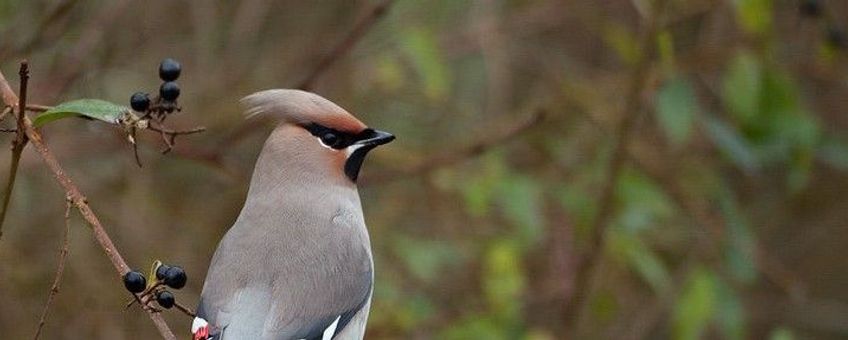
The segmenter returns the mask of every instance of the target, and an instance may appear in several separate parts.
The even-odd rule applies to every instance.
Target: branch
[[[88,204],[86,198],[79,189],[65,173],[58,161],[50,150],[38,131],[33,127],[31,122],[27,117],[23,117],[24,130],[34,148],[39,154],[53,174],[54,178],[66,192],[67,196],[78,210],[91,228],[96,240],[112,263],[118,274],[119,279],[130,270],[101,223]],[[177,339],[160,314],[147,310],[148,315],[154,323],[164,339],[172,340]],[[3,84],[5,79],[0,71],[0,91],[3,91],[3,98],[16,98],[15,92],[7,92],[3,89],[10,89],[8,84]],[[10,106],[10,101],[5,103]]]
[[[604,247],[608,225],[615,213],[614,208],[615,186],[627,158],[627,147],[630,137],[642,110],[641,90],[644,86],[651,65],[650,50],[655,38],[658,23],[655,15],[648,22],[640,41],[640,48],[642,54],[633,68],[625,99],[624,118],[613,135],[617,138],[607,170],[597,205],[598,209],[592,221],[591,234],[587,244],[588,248],[577,271],[574,287],[574,296],[566,309],[567,313],[566,329],[576,330],[580,313],[590,294],[589,285],[597,270],[599,260],[604,252]]]
[[[42,312],[38,327],[33,340],[38,340],[48,315],[51,304],[59,290],[60,285],[65,266],[67,255],[69,251],[70,213],[72,206],[72,202],[68,199],[66,199],[66,207],[64,216],[65,228],[63,239],[62,247],[60,250],[57,269],[55,277],[46,302]]]
[[[20,97],[18,98],[17,111],[16,137],[12,143],[12,150],[9,174],[4,191],[4,196],[2,204],[0,208],[0,238],[2,238],[2,227],[5,221],[11,199],[19,165],[20,157],[27,142],[27,138],[23,128],[23,120],[25,117],[28,81],[29,75],[28,62],[25,60],[20,63],[19,75],[20,77]],[[7,83],[5,88],[9,88]]]
[[[370,9],[367,15],[357,22],[348,34],[321,59],[307,76],[297,84],[296,88],[304,90],[311,90],[318,78],[327,72],[333,65],[350,51],[389,10],[395,0],[384,0]],[[205,150],[193,151],[177,150],[176,153],[182,157],[202,162],[218,165],[222,164],[222,155],[240,140],[251,135],[269,120],[259,118],[247,121],[231,132],[212,147]]]
[[[403,178],[420,175],[432,172],[441,168],[450,166],[485,153],[491,149],[509,141],[542,122],[544,117],[544,112],[540,110],[535,112],[530,116],[499,131],[494,133],[487,133],[486,138],[481,139],[463,147],[444,153],[432,155],[412,166],[404,169],[396,170],[384,173],[379,173],[362,180],[364,185],[380,184]]]
[[[313,88],[316,81],[322,75],[337,61],[347,54],[351,48],[357,44],[366,34],[385,14],[394,2],[394,0],[385,0],[374,6],[364,18],[357,22],[347,36],[338,43],[328,54],[323,57],[307,76],[298,84],[297,88],[308,91]]]
[[[207,129],[204,127],[199,127],[187,130],[171,130],[164,127],[159,127],[155,125],[151,122],[146,129],[148,129],[157,132],[159,132],[162,137],[163,141],[166,145],[166,148],[162,152],[163,154],[167,153],[172,150],[173,146],[175,142],[175,138],[180,135],[189,135],[203,132]]]

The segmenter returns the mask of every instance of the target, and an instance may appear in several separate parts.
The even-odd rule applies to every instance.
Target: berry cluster
[[[176,81],[179,77],[181,72],[181,66],[179,62],[170,58],[166,58],[159,64],[159,76],[163,82],[160,86],[159,91],[159,95],[151,99],[149,94],[145,92],[137,92],[132,95],[130,99],[130,106],[134,111],[142,114],[141,119],[151,117],[161,122],[172,112],[181,110],[177,103],[177,99],[180,94],[180,88]]]
[[[186,286],[187,278],[186,274],[182,267],[163,264],[157,261],[154,265],[155,281],[149,284],[143,274],[138,271],[129,271],[123,277],[125,288],[130,292],[134,294],[139,294],[139,302],[145,303],[149,300],[151,296],[155,298],[158,304],[165,309],[170,309],[176,304],[175,297],[165,286],[178,290]]]

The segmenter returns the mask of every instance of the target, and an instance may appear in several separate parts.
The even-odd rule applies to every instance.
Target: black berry
[[[165,271],[164,280],[163,280],[166,285],[175,289],[180,289],[184,287],[187,281],[187,277],[185,272],[182,267],[176,266],[172,266]]]
[[[160,96],[163,100],[171,102],[175,101],[180,95],[180,90],[179,85],[175,82],[171,81],[167,81],[162,84],[160,88]]]
[[[143,92],[136,92],[131,96],[130,101],[131,106],[134,111],[139,112],[143,112],[147,111],[150,105],[150,100],[148,94]]]
[[[819,0],[801,0],[801,3],[799,5],[799,11],[802,15],[813,18],[821,15],[822,9]]]
[[[166,58],[160,63],[159,70],[159,75],[162,80],[167,82],[169,81],[173,81],[179,78],[181,71],[181,67],[180,63],[175,60],[170,58]]]
[[[145,290],[146,286],[146,280],[144,276],[140,272],[136,271],[131,271],[126,273],[123,277],[123,281],[126,289],[132,293],[139,293]]]
[[[162,307],[166,309],[169,309],[173,307],[175,303],[175,298],[173,294],[171,292],[167,291],[161,291],[156,294],[156,299],[158,304]]]
[[[161,281],[164,281],[167,272],[171,267],[171,266],[163,264],[161,264],[156,270],[156,278]]]

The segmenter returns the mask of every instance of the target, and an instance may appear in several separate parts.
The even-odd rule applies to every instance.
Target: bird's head
[[[376,147],[392,141],[396,138],[392,134],[370,128],[341,107],[314,93],[299,90],[275,89],[255,93],[246,97],[242,101],[247,105],[247,116],[270,116],[282,123],[269,139],[265,149],[270,148],[269,152],[276,152],[282,149],[288,150],[285,154],[292,158],[284,161],[298,162],[307,171],[311,170],[318,171],[326,170],[329,174],[344,178],[355,183],[366,154]]]

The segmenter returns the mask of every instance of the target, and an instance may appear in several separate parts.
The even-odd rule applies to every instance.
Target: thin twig
[[[204,127],[199,127],[187,130],[172,130],[162,127],[158,127],[151,122],[147,129],[157,132],[159,132],[166,146],[166,147],[162,152],[163,154],[167,153],[172,150],[175,143],[175,138],[180,135],[187,135],[199,133],[204,131],[207,129]]]
[[[380,174],[374,174],[363,181],[362,185],[368,185],[379,184],[392,181],[401,178],[406,178],[431,172],[444,167],[450,166],[468,159],[482,154],[494,147],[498,146],[513,139],[543,121],[544,111],[538,110],[528,117],[501,130],[501,131],[487,134],[484,138],[463,147],[457,148],[445,153],[437,154],[430,156],[410,167],[404,169],[392,171]]]
[[[5,106],[5,107],[1,113],[0,111],[0,121],[3,121],[12,111],[12,107],[10,106]]]
[[[66,199],[66,207],[64,217],[65,228],[62,245],[59,256],[56,274],[46,302],[42,312],[38,327],[34,337],[35,340],[38,339],[46,322],[51,304],[55,297],[58,293],[62,278],[69,248],[70,218],[70,212],[73,204],[70,199]]]
[[[316,81],[322,75],[337,61],[347,54],[350,49],[357,44],[388,10],[395,0],[384,0],[372,8],[367,15],[354,25],[354,26],[349,32],[328,54],[323,57],[307,76],[298,84],[297,88],[305,90],[309,90],[313,88]]]
[[[96,240],[112,263],[118,274],[118,280],[130,270],[128,266],[99,220],[88,204],[84,195],[68,176],[39,133],[32,125],[31,121],[27,117],[23,117],[23,124],[27,135],[33,147],[39,154],[53,174],[54,178],[61,186],[91,228]],[[168,340],[175,340],[176,338],[161,315],[152,311],[147,311],[147,313],[163,337]],[[0,81],[0,91],[3,91],[3,99],[10,98],[17,99],[14,92],[7,92],[3,89],[11,89],[8,85]],[[5,80],[0,71],[0,80]],[[10,101],[5,103],[9,105]]]
[[[17,114],[16,137],[12,143],[12,150],[9,174],[4,191],[4,196],[2,204],[0,208],[0,239],[2,239],[2,228],[6,218],[18,170],[20,158],[23,150],[27,142],[27,137],[24,131],[23,122],[25,115],[28,82],[29,76],[28,62],[25,60],[20,63],[19,75],[20,77],[20,94],[17,105],[18,110]]]
[[[196,317],[196,313],[190,309],[190,308],[183,305],[178,302],[175,301],[175,307],[182,312],[187,315],[193,318]]]
[[[653,43],[658,23],[656,16],[647,22],[647,26],[642,35],[640,43],[642,54],[633,68],[628,89],[625,99],[624,118],[618,127],[615,136],[617,138],[607,170],[597,205],[598,209],[594,216],[586,251],[576,273],[573,297],[566,309],[567,313],[566,329],[575,330],[583,307],[590,294],[590,284],[597,270],[599,261],[604,251],[607,228],[615,212],[614,205],[615,189],[617,180],[627,159],[627,147],[630,137],[642,110],[641,92],[644,86],[651,63],[649,50]]]
[[[368,14],[357,22],[345,37],[326,54],[303,80],[296,84],[296,88],[309,91],[314,87],[316,81],[330,69],[335,63],[346,55],[385,15],[395,0],[384,0],[368,10]],[[207,151],[195,152],[175,151],[182,157],[201,161],[207,163],[220,164],[223,154],[240,140],[251,135],[266,123],[266,119],[252,119],[243,124],[223,138]]]
[[[43,16],[38,24],[34,29],[30,29],[31,34],[27,40],[17,46],[13,46],[13,39],[7,39],[0,47],[0,61],[13,54],[26,55],[39,46],[43,44],[47,37],[53,38],[63,31],[62,29],[53,29],[57,23],[69,22],[66,20],[61,20],[70,13],[72,8],[78,0],[64,0],[56,4]],[[10,29],[3,32],[3,36],[9,37],[19,35],[14,30],[20,26],[11,25]],[[33,19],[27,18],[28,22]]]
[[[35,104],[29,104],[25,107],[27,111],[38,112],[43,112],[48,110],[52,107],[50,106]]]

